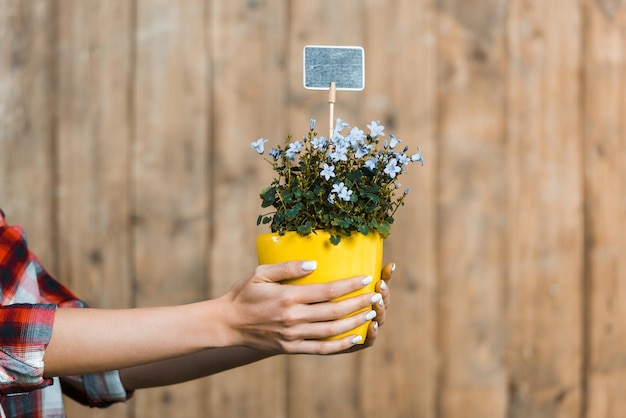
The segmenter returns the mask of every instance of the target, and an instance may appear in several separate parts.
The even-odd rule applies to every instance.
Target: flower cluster
[[[258,216],[257,225],[270,223],[271,231],[283,234],[287,231],[295,231],[303,237],[319,229],[331,233],[331,243],[338,244],[342,236],[349,236],[353,231],[365,234],[376,231],[385,239],[389,234],[395,212],[403,204],[409,188],[399,193],[398,176],[404,172],[407,165],[413,162],[423,163],[420,147],[414,155],[407,154],[409,147],[405,146],[400,151],[396,150],[402,141],[391,134],[389,139],[384,139],[384,127],[377,121],[370,122],[368,135],[355,126],[344,136],[345,130],[351,126],[338,118],[331,138],[319,136],[315,130],[315,120],[311,119],[309,133],[298,141],[293,141],[291,136],[287,137],[283,146],[271,148],[266,159],[278,175],[269,186],[261,191],[262,208],[274,207],[275,211]],[[251,143],[251,147],[263,156],[267,139],[261,138]]]

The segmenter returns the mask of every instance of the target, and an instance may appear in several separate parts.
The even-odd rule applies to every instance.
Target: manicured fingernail
[[[386,291],[388,287],[385,281],[383,280],[381,280],[380,283],[380,288],[382,291]]]
[[[373,304],[378,302],[382,300],[382,295],[378,293],[375,293],[371,298],[370,302]]]
[[[372,310],[373,311],[369,311],[366,315],[365,313],[364,319],[365,321],[369,321],[376,317],[376,312]]]
[[[361,285],[364,286],[365,286],[371,283],[373,280],[372,276],[367,276],[361,281]]]
[[[374,330],[377,331],[378,331],[378,328],[379,326],[377,321],[374,321],[373,324]]]
[[[384,300],[381,299],[378,303],[380,307],[384,308],[385,307]]]
[[[395,273],[396,268],[396,264],[394,263],[393,262],[391,270],[393,274],[394,271]]]
[[[362,337],[360,336],[356,336],[351,339],[351,342],[353,345],[359,343],[362,339]]]
[[[306,261],[301,264],[301,269],[305,271],[311,271],[315,270],[317,266],[317,262],[315,261]]]

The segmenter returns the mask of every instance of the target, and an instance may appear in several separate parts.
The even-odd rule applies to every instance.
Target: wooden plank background
[[[11,222],[25,226],[31,246],[51,272],[93,305],[110,308],[184,303],[220,295],[255,266],[254,239],[263,229],[254,225],[260,209],[258,192],[272,175],[248,144],[261,136],[279,142],[289,133],[304,134],[311,116],[326,127],[326,93],[302,89],[302,47],[307,44],[360,45],[366,50],[366,89],[362,92],[339,92],[336,115],[360,128],[376,118],[411,147],[421,146],[427,165],[413,169],[402,182],[413,190],[385,245],[385,260],[398,262],[387,322],[375,347],[354,355],[322,357],[280,357],[195,382],[138,392],[132,402],[96,412],[68,401],[69,417],[392,417],[457,418],[505,417],[622,418],[626,412],[626,225],[626,2],[622,0],[403,0],[381,1],[193,0],[0,0],[0,204]]]

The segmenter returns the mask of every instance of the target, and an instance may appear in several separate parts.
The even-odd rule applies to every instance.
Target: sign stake
[[[334,107],[336,100],[336,83],[333,81],[331,81],[329,91],[329,99],[328,97],[329,105],[329,114],[330,112],[329,119],[329,141],[333,138],[334,120]]]

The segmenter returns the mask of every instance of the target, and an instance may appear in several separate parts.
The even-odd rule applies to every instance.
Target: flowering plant
[[[353,232],[359,232],[365,235],[371,232],[377,232],[384,238],[388,237],[397,209],[403,204],[409,188],[399,193],[400,184],[398,178],[408,164],[414,162],[423,163],[420,147],[411,157],[407,153],[410,147],[404,147],[401,152],[394,151],[401,141],[393,135],[388,139],[380,140],[384,135],[384,127],[374,120],[369,126],[369,135],[354,126],[345,137],[342,133],[349,125],[338,118],[330,139],[316,134],[315,119],[311,119],[309,132],[299,141],[293,141],[290,134],[283,145],[270,149],[267,160],[277,174],[270,186],[263,189],[260,194],[263,208],[273,207],[275,211],[259,215],[257,225],[270,223],[271,231],[282,235],[287,231],[295,231],[303,237],[318,230],[325,230],[331,234],[330,242],[337,245],[343,236],[349,236]],[[265,152],[265,144],[269,139],[260,138],[250,144],[262,156]]]

